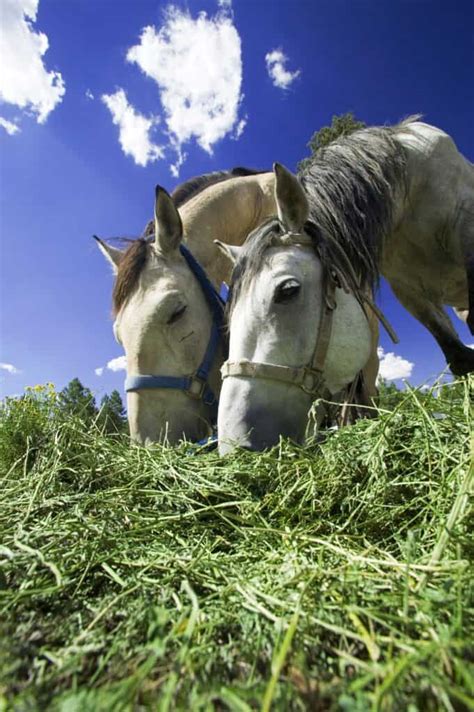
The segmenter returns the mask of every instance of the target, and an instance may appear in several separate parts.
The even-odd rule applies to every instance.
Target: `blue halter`
[[[204,270],[191,253],[188,248],[181,244],[179,249],[186,262],[201,286],[208,304],[211,310],[213,320],[209,342],[202,362],[194,374],[186,376],[133,375],[126,378],[125,385],[126,392],[148,389],[164,388],[182,390],[191,398],[200,400],[211,409],[211,418],[214,423],[217,418],[217,411],[218,401],[208,383],[208,376],[214,360],[220,339],[223,337],[224,314],[224,307],[228,294],[227,286],[223,284],[219,294],[208,278]]]

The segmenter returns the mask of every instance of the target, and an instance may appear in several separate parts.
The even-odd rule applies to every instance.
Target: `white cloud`
[[[87,89],[85,93],[86,98],[90,99],[88,100],[93,100],[95,99],[94,95],[90,89]]]
[[[232,0],[217,0],[217,5],[225,10],[231,10],[232,6]]]
[[[377,351],[380,361],[378,377],[388,381],[411,377],[414,365],[415,364],[391,352],[385,353],[383,348],[379,347]]]
[[[126,355],[121,356],[117,357],[108,361],[105,367],[99,367],[94,370],[97,376],[102,376],[105,369],[115,372],[123,370],[126,370]]]
[[[265,59],[268,73],[274,86],[283,89],[287,89],[296,79],[301,73],[300,69],[293,72],[286,69],[285,65],[288,60],[288,58],[281,49],[276,49],[266,54]]]
[[[119,139],[122,149],[126,155],[130,155],[138,165],[144,166],[163,157],[164,153],[163,147],[153,143],[150,137],[151,130],[159,123],[159,117],[153,116],[148,118],[139,113],[128,101],[124,89],[118,89],[115,94],[103,95],[102,100],[111,112],[113,123],[119,126]]]
[[[44,123],[49,114],[62,99],[65,92],[64,80],[59,72],[47,70],[42,59],[50,44],[47,37],[43,32],[35,32],[32,25],[36,20],[38,8],[38,0],[2,0],[2,29],[0,33],[0,55],[2,59],[2,70],[0,74],[0,100],[26,110],[36,115],[38,123]]]
[[[241,136],[247,124],[248,118],[246,115],[244,118],[240,120],[235,129],[234,133],[232,137],[234,140],[238,140]]]
[[[0,117],[0,126],[2,126],[9,135],[13,135],[19,132],[20,130],[19,126],[16,124],[7,120],[2,117]]]
[[[0,362],[0,370],[4,370],[13,375],[15,375],[21,373],[21,372],[18,368],[13,365],[8,363]]]
[[[127,60],[138,65],[144,74],[156,82],[163,113],[169,145],[177,154],[177,160],[171,168],[172,174],[177,175],[186,156],[183,146],[194,138],[207,153],[212,154],[213,146],[227,135],[240,135],[245,124],[239,117],[239,109],[243,97],[241,93],[242,75],[241,40],[232,20],[229,2],[223,0],[215,17],[209,17],[202,11],[195,20],[188,11],[170,6],[166,12],[164,24],[158,29],[149,25],[142,30],[139,44],[130,48],[127,54]]]
[[[108,369],[113,371],[126,370],[126,356],[122,355],[111,360],[107,363],[107,367]]]

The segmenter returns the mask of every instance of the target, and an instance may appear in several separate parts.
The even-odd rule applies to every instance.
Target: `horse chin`
[[[178,424],[173,428],[168,424],[167,428],[159,432],[147,432],[139,431],[131,434],[132,439],[139,444],[147,447],[156,444],[161,444],[174,446],[183,441],[197,442],[209,436],[211,432],[210,426],[198,420],[196,423]]]
[[[260,382],[257,390],[248,379],[241,378],[237,379],[228,378],[224,383],[220,399],[218,425],[219,453],[224,456],[239,448],[255,451],[261,451],[277,446],[281,438],[288,439],[298,444],[303,442],[308,412],[311,404],[310,398],[294,387],[278,383]]]
[[[196,403],[195,407],[191,407],[187,402],[185,407],[181,407],[168,414],[161,412],[153,412],[153,408],[140,410],[136,413],[129,411],[130,433],[132,440],[144,446],[148,446],[158,443],[172,445],[176,445],[183,440],[195,442],[205,438],[211,433],[211,425],[201,411],[200,403]]]

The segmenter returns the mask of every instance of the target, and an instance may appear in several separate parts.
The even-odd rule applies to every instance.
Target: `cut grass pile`
[[[322,444],[301,448],[284,443],[275,450],[261,454],[243,453],[221,460],[215,452],[194,453],[189,447],[144,449],[128,445],[127,438],[104,436],[77,418],[64,419],[56,409],[53,391],[32,391],[21,401],[8,401],[0,413],[1,500],[0,519],[0,630],[1,692],[5,709],[73,712],[158,709],[208,710],[457,710],[472,709],[474,641],[472,576],[473,518],[469,507],[471,418],[467,382],[443,390],[439,398],[414,390],[404,393],[394,411],[380,411],[379,418],[331,433]]]

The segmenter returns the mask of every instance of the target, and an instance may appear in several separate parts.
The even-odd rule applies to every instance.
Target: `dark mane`
[[[392,127],[374,127],[362,129],[338,139],[317,151],[310,165],[298,176],[309,200],[310,218],[303,228],[324,265],[335,268],[340,273],[353,293],[368,287],[373,290],[378,285],[380,256],[386,235],[393,229],[394,208],[400,194],[405,195],[407,187],[405,151],[396,138],[396,132],[420,118],[416,115]],[[268,247],[282,243],[278,238],[286,232],[279,220],[273,217],[265,221],[248,236],[232,274],[228,307],[230,313],[244,284],[252,279],[260,270]]]
[[[365,128],[338,139],[317,151],[310,164],[298,177],[309,199],[311,220],[326,239],[335,241],[344,251],[352,266],[359,275],[362,284],[373,288],[378,284],[380,257],[385,238],[393,228],[394,207],[399,196],[406,193],[406,152],[396,138],[397,132],[420,117],[412,117],[394,127],[375,127]]]
[[[152,219],[147,225],[141,237],[131,241],[127,240],[128,246],[120,262],[113,291],[113,313],[117,314],[135,288],[141,273],[147,261],[150,251],[150,239],[154,234],[154,222]],[[174,189],[171,195],[175,204],[178,208],[209,187],[235,177],[255,175],[267,172],[243,167],[236,167],[230,170],[210,173],[189,179]]]

